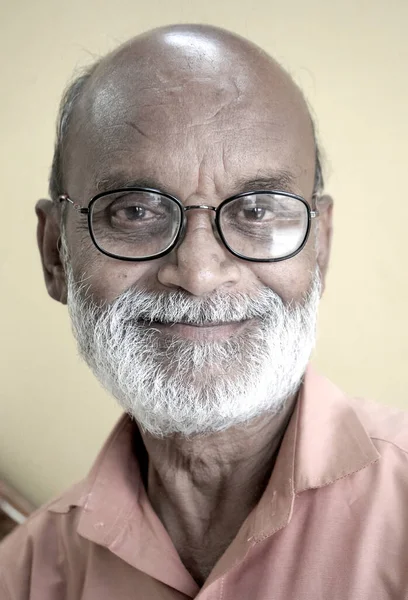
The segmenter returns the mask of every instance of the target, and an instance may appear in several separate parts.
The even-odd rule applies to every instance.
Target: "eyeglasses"
[[[185,234],[187,218],[186,213],[192,210],[212,210],[215,214],[213,230],[232,254],[242,259],[255,262],[276,262],[291,258],[300,252],[306,244],[311,226],[311,220],[319,216],[319,211],[311,209],[302,197],[284,191],[256,191],[238,194],[225,200],[217,207],[206,205],[185,206],[175,197],[151,188],[128,187],[98,194],[92,198],[86,208],[73,201],[65,194],[59,197],[60,202],[67,201],[82,215],[87,215],[89,232],[93,242],[99,251],[112,258],[127,261],[145,261],[161,257],[169,253],[181,243]]]

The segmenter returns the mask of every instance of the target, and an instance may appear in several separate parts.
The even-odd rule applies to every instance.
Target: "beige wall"
[[[407,320],[408,164],[408,41],[406,35],[408,4],[407,0],[205,0],[155,0],[143,1],[51,0],[0,2],[1,84],[0,105],[1,159],[0,300],[1,304],[0,473],[36,503],[41,503],[85,474],[102,441],[120,412],[113,400],[106,395],[77,357],[65,308],[46,297],[35,240],[34,201],[47,193],[47,177],[52,154],[55,116],[60,94],[73,69],[135,34],[149,28],[171,22],[206,22],[228,27],[256,41],[282,61],[305,90],[317,116],[320,134],[328,159],[328,189],[336,198],[335,224],[336,228],[331,270],[320,319],[320,337],[314,363],[348,392],[372,397],[382,402],[408,408],[408,327]]]

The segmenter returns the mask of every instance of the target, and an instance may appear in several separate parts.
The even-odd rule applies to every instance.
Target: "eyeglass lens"
[[[246,257],[258,259],[275,259],[288,256],[300,248],[305,238],[308,227],[308,212],[306,207],[301,201],[294,198],[273,194],[254,194],[235,199],[230,203],[225,204],[221,210],[220,219],[221,229],[226,242],[233,251]]]
[[[143,191],[131,191],[123,190],[99,197],[91,207],[91,226],[95,240],[100,249],[119,257],[138,259],[149,257],[162,253],[172,246],[179,232],[183,218],[182,209],[175,201],[158,193]],[[247,195],[227,202],[221,209],[219,217],[219,227],[226,243],[232,251],[248,258],[257,259],[273,259],[285,257],[297,251],[304,241],[308,227],[308,210],[301,200],[277,194],[262,193]]]
[[[182,218],[182,212],[177,203],[162,195],[148,192],[122,191],[101,197],[93,205],[91,215],[91,223],[95,240],[101,249],[115,255],[130,258],[143,258],[161,253],[170,247],[178,233]]]

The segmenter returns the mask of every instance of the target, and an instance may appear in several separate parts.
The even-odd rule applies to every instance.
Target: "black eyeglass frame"
[[[92,241],[97,249],[105,255],[115,259],[131,262],[141,262],[160,258],[168,254],[180,244],[184,237],[187,223],[186,212],[190,210],[211,210],[215,212],[215,224],[217,232],[224,245],[230,253],[239,258],[250,262],[265,263],[279,262],[292,258],[301,252],[306,245],[310,232],[312,219],[318,217],[320,213],[317,208],[312,209],[304,198],[298,195],[288,192],[277,190],[256,190],[237,194],[224,200],[216,207],[209,205],[193,205],[185,207],[179,199],[169,194],[153,188],[135,187],[131,186],[102,192],[91,198],[87,207],[83,207],[71,199],[67,194],[63,194],[58,197],[59,202],[68,201],[79,214],[87,215],[88,228]],[[114,194],[126,191],[135,192],[147,192],[161,195],[176,203],[180,211],[180,226],[172,244],[160,253],[141,258],[125,257],[112,253],[100,247],[95,237],[92,224],[92,208],[99,199]],[[270,195],[272,194],[278,195],[298,200],[306,207],[308,218],[307,229],[302,243],[297,250],[284,257],[260,259],[252,258],[242,255],[231,248],[225,239],[220,222],[221,209],[228,204],[240,198],[255,195]],[[312,196],[313,201],[317,196]]]

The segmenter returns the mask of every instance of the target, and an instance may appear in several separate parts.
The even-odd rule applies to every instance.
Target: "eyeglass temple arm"
[[[312,207],[314,203],[315,207],[314,211],[312,208],[310,211],[310,216],[312,219],[320,216],[320,212],[317,207],[317,204],[320,198],[321,197],[319,193],[314,192],[312,196],[311,201]]]
[[[75,210],[82,214],[88,214],[90,209],[81,207],[78,203],[76,203],[69,198],[68,195],[64,194],[58,197],[59,202],[67,201],[68,202],[72,205]]]

